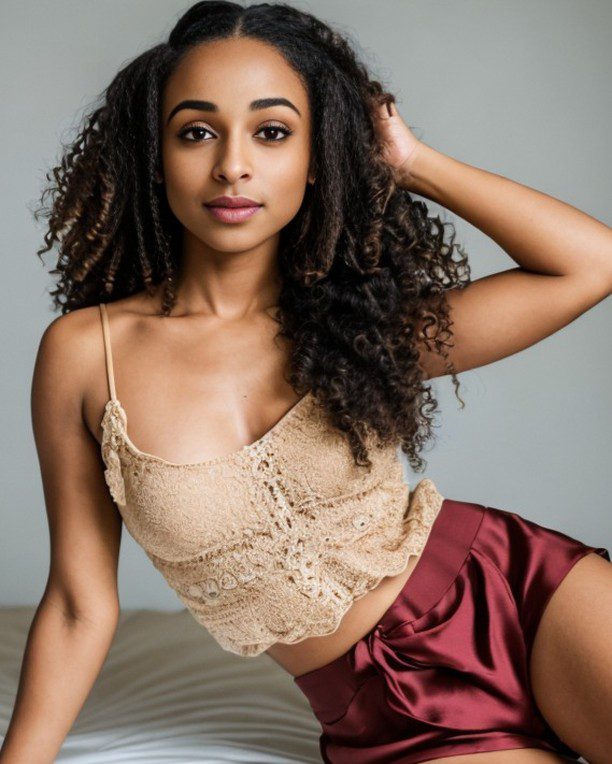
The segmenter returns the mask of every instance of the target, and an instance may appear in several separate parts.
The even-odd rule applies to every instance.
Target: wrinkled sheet
[[[292,762],[321,762],[317,740],[321,730],[306,699],[287,673],[266,654],[249,659],[222,650],[184,608],[180,611],[126,610],[122,612],[113,643],[101,672],[55,762],[78,762],[82,764],[120,764],[124,762],[173,763],[210,762],[239,762],[277,764]],[[0,608],[0,733],[5,734],[15,698],[20,667],[28,631],[35,612],[35,606]]]

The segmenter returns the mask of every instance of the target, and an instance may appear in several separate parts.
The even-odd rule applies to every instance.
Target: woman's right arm
[[[117,572],[121,533],[121,518],[106,486],[99,446],[83,419],[83,392],[104,369],[101,329],[94,319],[95,306],[57,317],[45,330],[37,354],[32,382],[31,403],[33,429],[40,467],[50,535],[50,567],[45,589],[29,629],[12,716],[0,753],[0,764],[52,764],[87,697],[103,665],[115,633],[119,615]]]

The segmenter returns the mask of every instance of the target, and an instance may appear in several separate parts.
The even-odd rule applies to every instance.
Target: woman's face
[[[163,179],[169,204],[174,214],[191,235],[213,251],[234,252],[249,250],[270,240],[296,215],[302,203],[307,182],[311,181],[310,112],[307,93],[299,77],[275,48],[247,37],[205,43],[188,52],[166,83],[162,100],[163,137],[162,142]],[[222,195],[248,197],[263,205],[256,213],[238,222],[226,222],[217,218],[205,204]],[[266,99],[284,99],[284,103],[256,103]]]

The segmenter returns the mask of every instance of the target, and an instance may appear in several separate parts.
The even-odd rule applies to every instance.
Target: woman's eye
[[[276,134],[281,133],[282,137],[265,138],[263,142],[282,142],[287,136],[291,135],[293,131],[281,125],[264,125],[255,135],[264,132]],[[202,126],[192,126],[185,129],[179,133],[179,137],[183,138],[190,133],[194,134],[199,131],[212,133],[209,129]],[[201,140],[194,138],[187,138],[187,142],[201,142]]]
[[[193,133],[197,131],[212,132],[208,129],[201,126],[192,126],[185,129],[178,134],[181,139],[189,133]],[[190,139],[186,139],[190,142],[199,142],[198,140]]]
[[[289,135],[291,135],[292,131],[282,126],[278,125],[266,125],[259,130],[257,134],[261,132],[267,131],[271,131],[276,133],[280,132],[283,136],[281,139],[275,138],[270,140],[266,139],[267,142],[278,142],[283,140]]]

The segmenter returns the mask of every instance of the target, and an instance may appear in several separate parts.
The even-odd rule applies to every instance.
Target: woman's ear
[[[156,183],[163,183],[163,179],[160,174],[158,170],[156,170],[155,173],[154,178]]]

